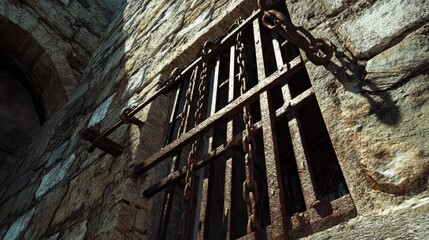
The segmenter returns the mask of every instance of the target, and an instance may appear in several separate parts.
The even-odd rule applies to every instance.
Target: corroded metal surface
[[[82,138],[92,143],[94,145],[89,150],[91,153],[95,148],[95,147],[107,152],[113,155],[114,156],[118,156],[123,153],[124,147],[117,143],[106,137],[102,137],[102,135],[95,129],[90,127],[90,128],[85,129],[81,134]]]
[[[301,27],[296,27],[279,11],[272,9],[285,3],[274,1],[258,1],[260,8],[244,21],[236,21],[226,34],[215,40],[213,44],[206,43],[200,56],[183,70],[175,69],[168,80],[164,82],[156,93],[136,108],[127,108],[122,111],[119,122],[101,134],[92,131],[94,145],[122,124],[142,124],[133,116],[161,94],[168,93],[180,84],[176,91],[167,133],[166,146],[135,167],[134,174],[143,174],[164,160],[171,161],[171,168],[168,175],[144,191],[144,197],[150,197],[166,188],[163,209],[158,226],[158,238],[165,240],[176,188],[182,187],[179,181],[185,178],[179,239],[205,239],[211,237],[250,239],[281,239],[302,237],[338,223],[355,215],[356,211],[349,195],[333,200],[323,200],[316,194],[309,158],[298,112],[308,101],[316,99],[311,84],[295,93],[290,85],[291,78],[299,78],[305,70],[303,61],[298,54],[297,46],[305,52],[309,60],[316,64],[326,64],[332,56],[332,48],[323,40],[314,38],[310,33]],[[284,200],[288,191],[284,185],[284,153],[278,153],[285,143],[279,140],[276,123],[284,123],[290,134],[290,152],[296,158],[297,180],[305,202],[304,211],[289,214],[288,208],[293,202]],[[180,167],[180,159],[191,147],[185,166]],[[220,204],[213,198],[219,191],[222,196]],[[255,135],[262,143],[256,150]],[[108,143],[114,147],[118,148],[113,141]],[[275,103],[281,97],[284,103]],[[234,193],[241,188],[242,194]],[[239,178],[233,175],[242,172]],[[223,224],[216,227],[212,224]],[[235,216],[238,212],[243,216]],[[277,95],[273,97],[274,89]]]
[[[269,94],[265,91],[260,96],[260,102],[261,104],[260,109],[262,118],[261,120],[262,124],[265,160],[268,183],[269,201],[271,224],[271,234],[274,239],[279,239],[280,236],[284,236],[286,231],[283,195],[281,184],[281,178],[280,165],[277,148],[277,141],[274,132],[275,115],[272,110]],[[263,54],[261,44],[262,44],[259,21],[254,21],[253,26],[256,54],[256,58],[258,77],[259,80],[263,80],[266,74],[265,72]]]
[[[253,121],[251,111],[250,102],[243,107],[243,121],[245,125],[245,130],[243,131],[242,144],[245,157],[245,163],[246,179],[243,183],[242,193],[243,199],[247,205],[248,220],[247,225],[247,233],[254,231],[261,232],[261,221],[258,215],[259,199],[260,199],[259,192],[259,185],[255,177],[255,159],[256,146],[252,131]],[[243,42],[242,31],[237,34],[236,46],[237,52],[237,62],[239,67],[238,80],[240,84],[240,93],[243,94],[248,90],[248,84],[246,64],[245,53],[245,46]],[[258,233],[254,236],[257,237]]]
[[[273,31],[274,31],[293,44],[303,50],[310,61],[317,65],[325,64],[329,62],[333,55],[333,48],[324,40],[319,38],[315,38],[312,34],[302,27],[298,27],[292,24],[290,20],[287,18],[280,12],[276,10],[266,10],[262,18],[262,21],[265,27]]]
[[[244,94],[237,98],[228,105],[187,132],[167,146],[163,148],[140,164],[135,167],[134,174],[142,174],[155,166],[175,150],[190,142],[194,137],[199,135],[206,131],[226,118],[232,116],[242,109],[244,105],[255,100],[262,91],[272,88],[277,83],[281,80],[290,77],[304,67],[304,64],[299,57],[292,61],[286,66],[279,71],[271,75],[252,88]]]

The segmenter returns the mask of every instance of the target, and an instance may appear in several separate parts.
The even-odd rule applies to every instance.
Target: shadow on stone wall
[[[368,115],[374,114],[380,122],[391,126],[395,126],[399,124],[401,120],[401,115],[398,107],[393,100],[391,94],[387,91],[381,90],[375,85],[370,82],[366,82],[365,84],[368,90],[363,89],[365,74],[365,66],[361,65],[355,60],[347,56],[347,54],[337,50],[334,45],[334,57],[341,63],[338,65],[332,61],[326,65],[326,69],[332,73],[339,82],[343,85],[346,90],[356,94],[359,94],[366,98],[371,107],[367,114]]]

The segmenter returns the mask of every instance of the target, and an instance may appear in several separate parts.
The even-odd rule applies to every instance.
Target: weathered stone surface
[[[67,230],[63,234],[61,239],[64,240],[83,240],[85,237],[87,230],[87,220],[86,219],[85,221],[78,223]]]
[[[366,173],[374,183],[374,188],[391,193],[401,193],[415,186],[422,177],[424,177],[429,168],[428,154],[424,150],[410,144],[406,143],[387,141],[380,141],[380,142],[370,147],[369,159],[362,159],[361,163]]]
[[[0,238],[4,239],[3,238],[4,234],[5,235],[7,229],[3,228],[5,229],[1,229],[0,232]]]
[[[423,74],[412,79],[403,86],[389,91],[366,95],[370,105],[369,114],[360,118],[357,122],[362,128],[362,138],[360,139],[362,147],[363,155],[361,162],[366,173],[374,183],[374,188],[391,193],[401,193],[416,187],[416,184],[427,176],[429,169],[429,154],[427,150],[429,146],[425,136],[429,133],[429,122],[424,118],[429,114],[427,105],[428,103],[429,75]]]
[[[101,122],[106,115],[109,109],[109,107],[115,95],[112,95],[104,101],[93,113],[88,125],[89,126],[93,126]]]
[[[22,212],[24,210],[30,205],[34,198],[33,197],[36,190],[37,185],[34,184],[27,187],[18,194],[15,199],[12,207],[10,210],[10,214],[20,215]]]
[[[64,162],[63,162],[52,169],[45,175],[44,175],[38,188],[36,192],[36,198],[40,198],[42,196],[54,186],[62,180],[64,179],[64,177],[70,172],[68,172],[70,168],[74,162],[77,156],[73,154],[69,156],[69,158]]]
[[[429,202],[428,197],[424,201],[415,201],[416,206],[412,207],[408,206],[408,213],[404,212],[389,214],[383,214],[376,216],[361,216],[322,232],[314,234],[303,239],[383,239],[427,239],[427,213],[429,209],[426,207]],[[418,206],[421,208],[413,209]]]
[[[322,2],[326,10],[328,15],[333,15],[337,14],[342,11],[346,8],[348,3],[356,1],[354,0],[323,0]]]
[[[5,221],[9,215],[10,212],[14,203],[15,199],[14,197],[13,197],[8,200],[2,203],[0,207],[0,224],[3,224],[3,221]]]
[[[59,232],[49,237],[47,240],[57,240],[59,237],[60,233]]]
[[[86,28],[82,27],[78,30],[78,31],[74,37],[75,40],[79,42],[85,42],[85,48],[92,52],[93,51],[94,51],[97,46],[98,48],[98,44],[100,40],[99,37],[96,36],[89,32]]]
[[[9,229],[6,233],[3,239],[13,240],[18,239],[20,239],[21,234],[26,227],[33,216],[35,208],[34,210],[34,208],[32,209],[23,215],[21,216],[11,225]]]
[[[286,0],[286,3],[289,13],[294,13],[291,16],[292,23],[297,26],[302,26],[307,29],[312,29],[324,22],[327,12],[324,5],[323,6],[324,1],[300,0],[301,1],[291,0]]]
[[[121,202],[110,208],[106,208],[101,215],[102,217],[96,223],[94,227],[95,228],[93,232],[97,235],[100,235],[104,233],[108,232],[112,229],[115,229],[121,232],[125,232],[130,231],[133,227],[134,222],[137,210],[132,206],[124,202]]]
[[[55,148],[50,155],[45,167],[48,168],[54,163],[58,160],[62,158],[64,152],[68,145],[68,141],[67,141],[63,143],[59,146],[60,147]]]
[[[68,6],[70,2],[70,0],[59,0],[60,2],[66,6]]]
[[[98,204],[100,203],[105,188],[109,183],[109,169],[112,159],[110,158],[102,158],[99,162],[91,166],[86,169],[70,182],[69,190],[63,200],[61,205],[56,213],[52,222],[52,225],[60,224],[73,214],[77,214],[77,212],[81,212],[89,211]],[[83,217],[82,213],[77,216]]]
[[[11,179],[13,180],[11,184],[12,187],[9,187],[8,190],[3,197],[5,199],[6,199],[17,194],[20,191],[26,187],[30,181],[34,176],[34,173],[30,170],[26,170],[28,171],[21,172],[19,176],[18,175],[15,179]]]
[[[411,76],[420,70],[429,68],[429,39],[427,36],[419,35],[415,35],[405,39],[400,43],[391,48],[390,48],[371,59],[367,62],[366,67],[367,74],[363,88],[368,91],[374,91],[385,90],[393,87],[407,78]]]
[[[159,99],[142,111],[136,116],[145,121],[145,126],[124,126],[110,136],[127,146],[125,152],[120,157],[112,157],[99,150],[89,153],[85,152],[89,144],[79,139],[79,132],[88,125],[99,125],[102,130],[118,119],[118,114],[122,107],[140,102],[154,92],[158,84],[166,79],[172,68],[185,66],[200,52],[203,42],[208,39],[212,40],[225,32],[238,15],[247,16],[256,8],[256,1],[150,1],[115,1],[121,8],[115,14],[105,36],[99,33],[99,26],[91,27],[91,18],[99,15],[79,17],[79,11],[91,11],[103,2],[96,1],[67,1],[68,7],[60,6],[71,12],[72,28],[52,30],[66,35],[84,28],[95,37],[103,36],[89,62],[91,53],[87,51],[96,40],[86,42],[84,31],[72,36],[73,42],[51,41],[49,37],[43,37],[46,31],[37,30],[38,36],[48,43],[60,44],[62,51],[67,51],[69,64],[73,61],[75,74],[83,77],[89,83],[81,85],[71,103],[43,127],[41,136],[27,153],[38,158],[46,153],[45,148],[52,149],[69,139],[68,150],[59,155],[75,154],[77,158],[64,176],[57,178],[38,174],[50,169],[40,168],[31,183],[44,182],[36,207],[34,223],[30,223],[25,236],[56,239],[68,237],[94,239],[153,239],[163,195],[159,194],[149,199],[142,197],[142,191],[166,175],[167,164],[161,164],[144,176],[138,177],[131,175],[133,164],[141,162],[161,147],[164,123],[171,103],[167,97]],[[424,169],[427,159],[426,137],[429,133],[425,119],[428,112],[426,79],[420,75],[388,90],[362,91],[365,61],[358,61],[348,52],[335,53],[337,57],[330,65],[309,68],[309,73],[318,77],[314,81],[314,88],[330,132],[352,196],[362,218],[343,225],[326,234],[335,238],[359,236],[371,238],[365,231],[381,231],[374,234],[379,238],[415,236],[411,234],[390,233],[405,215],[386,222],[386,227],[378,224],[384,218],[379,215],[396,213],[398,205],[408,210],[428,203],[415,201],[427,195],[427,174]],[[331,26],[343,26],[345,22],[378,15],[371,12],[380,12],[379,6],[388,2],[380,0],[371,8],[365,9],[375,1],[351,1],[347,0],[299,1],[293,0],[289,12],[312,28],[317,27],[317,36],[335,38],[336,34],[323,32]],[[421,232],[422,218],[417,215],[408,215],[407,226],[415,219],[419,226],[411,229]],[[374,72],[381,71],[377,66],[385,65],[376,56],[365,66],[373,66]],[[62,164],[53,160],[52,168],[61,173],[67,158],[62,158]],[[399,39],[380,44],[379,53],[404,37],[402,32]],[[417,26],[420,20],[411,20],[412,24],[395,22],[392,27],[402,24]],[[173,209],[180,215],[180,194]],[[344,51],[346,46],[334,39],[338,51]],[[409,59],[403,57],[398,62],[406,62],[401,69],[406,69]],[[362,40],[370,43],[372,34],[366,34]],[[50,25],[41,20],[41,25],[49,30]],[[10,198],[12,206],[16,195],[15,190]],[[322,4],[331,9],[327,16]],[[56,87],[50,87],[44,91],[53,92]],[[363,6],[361,13],[359,7],[350,9],[356,5]],[[390,14],[399,15],[397,8]],[[395,0],[391,4],[405,5]],[[377,26],[364,26],[371,30]],[[409,15],[410,10],[406,8],[404,13]],[[35,6],[35,2],[23,5]],[[179,226],[178,220],[171,225]],[[62,14],[60,20],[66,19]]]
[[[146,70],[145,68],[141,68],[140,70],[129,79],[122,98],[125,99],[129,98],[131,94],[135,93],[138,90],[143,86],[145,74],[146,74]]]
[[[344,42],[358,58],[365,58],[370,57],[387,47],[394,38],[399,36],[408,30],[421,23],[425,23],[429,17],[429,13],[426,0],[418,0],[410,2],[399,0],[384,0],[382,1],[377,1],[371,8],[366,10],[360,15],[340,24],[338,31]]]
[[[62,199],[67,191],[67,187],[62,187],[50,192],[44,196],[36,207],[32,221],[29,224],[24,236],[24,239],[38,239],[45,234],[52,219],[53,215],[57,209],[60,204]]]

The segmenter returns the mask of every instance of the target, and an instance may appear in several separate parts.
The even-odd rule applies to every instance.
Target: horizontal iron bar
[[[287,79],[305,66],[300,56],[298,56],[289,63],[284,65],[281,69],[263,80],[258,84],[223,108],[207,119],[181,136],[171,143],[150,157],[145,161],[137,165],[134,170],[134,174],[142,174],[155,166],[166,158],[179,148],[191,141],[194,137],[199,135],[217,123],[231,116],[240,110],[245,105],[256,99],[260,93],[273,87],[276,83],[282,79]]]
[[[163,86],[147,99],[129,112],[127,115],[129,117],[133,117],[137,113],[162,94],[164,94],[168,92],[178,84],[183,81],[183,77],[186,73],[194,68],[203,60],[201,56],[187,66],[181,72],[181,76],[173,80],[168,84]],[[211,49],[205,57],[209,59],[215,56],[227,46],[226,42],[233,41],[235,35],[238,31],[242,30],[245,25],[247,25],[261,14],[261,10],[256,10],[247,20],[242,23],[228,34],[218,43]],[[106,138],[108,136],[122,125],[127,123],[127,120],[120,119],[110,127],[104,131],[92,142],[95,146],[94,142],[96,142],[100,139]]]
[[[186,171],[186,165],[183,168],[170,174],[145,190],[143,194],[148,198],[163,190],[171,184],[179,181],[185,177]],[[195,170],[199,169],[220,157],[222,155],[228,150],[232,147],[240,143],[242,135],[242,133],[235,135],[229,144],[220,146],[202,158],[204,159],[197,163]],[[291,104],[284,104],[282,108],[278,109],[276,112],[276,121],[286,114],[290,109],[297,107],[306,102],[314,96],[314,92],[312,88],[310,88],[288,102]],[[256,131],[260,130],[261,126],[261,121],[259,121],[253,125],[253,129]]]
[[[281,118],[287,113],[290,108],[296,108],[300,106],[305,103],[313,97],[315,96],[313,88],[311,87],[305,91],[289,101],[284,103],[283,106],[276,110],[276,119]]]
[[[242,138],[242,133],[239,133],[228,143],[218,147],[214,150],[204,156],[202,160],[197,163],[194,167],[195,171],[205,166],[224,154],[230,149],[241,144]],[[144,191],[143,195],[148,198],[163,190],[169,185],[174,182],[176,182],[184,178],[186,174],[186,165],[180,169],[170,174],[157,183],[151,186]],[[261,128],[261,122],[259,121],[253,125],[255,133]]]

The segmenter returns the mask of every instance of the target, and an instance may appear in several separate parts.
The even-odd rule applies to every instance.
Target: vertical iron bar
[[[208,206],[210,203],[208,197],[209,191],[207,191],[211,184],[211,174],[209,174],[208,178],[205,178],[204,173],[204,167],[199,172],[199,181],[198,197],[196,214],[200,217],[196,219],[194,230],[194,236],[197,236],[197,239],[204,239],[207,234],[208,230],[208,226],[206,226],[209,212]],[[219,54],[216,58],[215,70],[211,72],[209,92],[208,101],[208,106],[207,113],[208,117],[212,116],[216,112],[217,94],[218,94],[220,62],[221,62]],[[206,153],[210,152],[214,147],[214,130],[213,128],[208,131],[208,143],[206,140],[204,143],[204,147],[203,149],[207,151]],[[212,172],[215,169],[212,163],[209,167]]]
[[[182,81],[176,91],[176,92],[172,109],[172,113],[171,113],[169,121],[167,130],[167,134],[165,140],[164,146],[168,145],[171,141],[173,137],[174,133],[175,123],[174,123],[176,116],[177,118],[177,113],[180,103],[180,99],[182,95],[183,89],[183,81]]]
[[[208,178],[204,178],[200,188],[202,193],[203,192],[207,194],[202,195],[200,209],[202,209],[199,214],[199,218],[196,219],[196,226],[197,226],[194,231],[194,238],[192,239],[204,240],[208,229],[208,225],[207,227],[205,222],[208,216],[206,216],[207,214],[207,196],[209,192],[209,180]],[[196,238],[195,239],[195,234],[197,234]]]
[[[167,231],[174,199],[176,184],[172,184],[168,189],[165,194],[164,201],[164,210],[161,217],[158,228],[158,239],[166,239]],[[187,123],[190,116],[190,107],[186,105],[186,99],[185,99],[182,112],[181,121],[184,117],[184,122],[183,129],[178,128],[177,137],[178,137],[182,134],[187,131]],[[170,171],[170,174],[178,170],[179,166],[180,166],[180,162],[182,151],[180,151],[173,156],[172,163]],[[192,103],[193,94],[196,84],[192,84],[192,78],[196,77],[198,73],[198,65],[194,70],[190,78],[188,88],[191,92],[190,98]],[[183,82],[181,83],[180,92],[183,92],[182,85],[183,87]],[[182,96],[182,93],[176,94],[176,100],[178,100],[177,95]],[[175,106],[178,110],[179,106],[178,102]],[[173,112],[173,120],[175,114]]]
[[[230,158],[227,159],[225,165],[225,171],[224,194],[224,201],[223,224],[223,232],[225,239],[229,240],[231,236],[231,229],[232,199],[231,195],[232,189],[232,166],[233,162],[236,157],[235,149],[233,149]],[[235,45],[232,45],[230,49],[229,79],[228,86],[228,103],[234,99],[234,94],[235,72],[235,59],[236,61],[235,52]],[[230,142],[233,137],[233,131],[234,117],[227,124],[227,133],[226,142]]]
[[[212,116],[216,111],[216,107],[219,83],[220,65],[221,59],[220,61],[220,56],[218,56],[217,55],[215,68],[211,75],[211,79],[214,81],[210,81],[209,99],[208,110],[208,117]],[[210,152],[213,148],[213,137],[214,129],[210,129],[209,135],[208,150]]]
[[[293,148],[295,155],[299,175],[302,189],[307,210],[310,209],[317,199],[315,191],[313,182],[311,177],[311,173],[308,166],[308,156],[305,150],[305,146],[304,142],[302,138],[302,131],[298,116],[295,109],[291,109],[287,114],[288,124],[290,132]],[[273,39],[273,45],[277,67],[280,68],[283,66],[284,62],[281,54],[280,45],[278,37],[275,33],[272,33]],[[289,103],[291,99],[290,89],[288,83],[281,87],[285,104]]]
[[[174,193],[175,184],[172,184],[165,193],[163,205],[163,210],[159,222],[158,228],[157,239],[166,239],[167,229],[172,206],[172,201],[169,199],[174,199]],[[170,118],[168,127],[166,140],[164,145],[167,145],[172,139],[174,135],[175,126],[174,122],[177,116],[177,112],[180,104],[180,99],[182,95],[183,89],[183,80],[176,91],[173,108],[172,107],[172,112]],[[173,157],[172,164],[170,172],[172,171],[180,160],[175,158],[181,155],[179,154]],[[183,118],[184,116],[180,116]]]
[[[285,207],[284,205],[282,184],[280,163],[278,155],[276,138],[275,134],[274,123],[275,112],[271,108],[270,98],[268,92],[264,91],[260,96],[261,119],[262,125],[263,137],[267,179],[271,225],[271,230],[273,239],[284,239],[286,235]],[[256,58],[258,77],[258,81],[265,79],[265,71],[261,35],[259,23],[259,18],[253,21],[254,40],[255,44]]]

